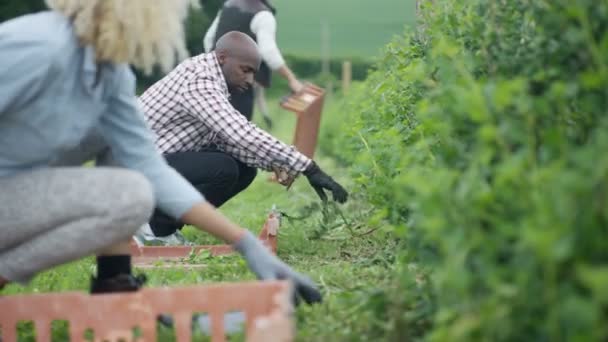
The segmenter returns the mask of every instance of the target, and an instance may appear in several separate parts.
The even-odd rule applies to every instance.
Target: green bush
[[[45,10],[46,8],[43,0],[21,0],[19,1],[13,0],[4,1],[0,2],[0,22],[15,18],[22,15],[29,14]]]
[[[400,269],[379,310],[377,301],[368,303],[365,309],[395,313],[380,331],[393,340],[413,339],[463,341],[489,340],[496,341],[596,341],[608,339],[608,117],[608,2],[583,0],[530,1],[438,0],[424,10],[425,29],[423,34],[410,33],[387,46],[377,68],[343,105],[325,118],[324,148],[350,167],[359,187],[393,227],[403,249],[397,251]]]

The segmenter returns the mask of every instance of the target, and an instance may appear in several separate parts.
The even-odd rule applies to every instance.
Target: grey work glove
[[[347,191],[331,177],[321,170],[313,160],[303,173],[307,178],[310,184],[317,193],[323,202],[327,202],[327,196],[324,191],[324,189],[331,191],[334,200],[340,203],[343,203],[347,201],[348,195]]]
[[[241,254],[246,261],[251,271],[261,280],[271,280],[278,279],[291,281],[295,287],[296,304],[298,303],[297,296],[300,296],[306,303],[310,304],[322,301],[322,296],[314,282],[306,276],[296,272],[272,254],[261,242],[258,238],[254,236],[251,232],[247,231],[241,239],[234,244],[234,248]]]

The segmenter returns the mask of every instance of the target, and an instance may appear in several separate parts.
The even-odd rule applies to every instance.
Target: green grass
[[[324,303],[310,307],[303,304],[297,311],[297,341],[334,341],[377,340],[377,337],[363,335],[370,324],[379,325],[383,323],[379,316],[363,315],[358,308],[374,298],[375,289],[386,287],[393,271],[386,257],[394,247],[380,229],[371,234],[364,234],[377,227],[368,227],[366,223],[371,213],[367,204],[359,200],[357,194],[352,194],[351,200],[341,208],[344,218],[336,214],[336,209],[323,216],[319,207],[319,200],[304,178],[298,179],[289,193],[281,186],[267,182],[268,173],[260,172],[251,187],[227,203],[221,211],[233,220],[257,233],[261,229],[267,213],[274,203],[281,210],[293,216],[305,216],[300,220],[284,220],[279,235],[279,257],[296,269],[311,276],[320,286],[325,298]],[[149,281],[147,286],[178,285],[241,281],[255,279],[241,258],[234,256],[204,258],[207,268],[197,271],[166,269],[146,271]],[[27,288],[10,284],[3,292],[3,296],[8,294],[76,290],[87,290],[90,276],[96,272],[92,257],[40,273]],[[294,114],[277,109],[276,100],[271,100],[276,128],[273,133],[289,143],[294,123]],[[324,169],[348,188],[350,183],[345,170],[339,168],[332,160],[320,155],[316,160]],[[185,227],[184,232],[187,237],[197,242],[208,243],[214,240],[191,227]],[[64,336],[66,332],[56,332],[55,336]],[[24,337],[23,341],[33,340]]]
[[[392,36],[403,32],[406,25],[412,25],[415,20],[415,0],[311,0],[305,1],[283,0],[275,0],[277,11],[278,29],[277,34],[279,46],[284,53],[315,57],[321,57],[321,29],[322,23],[328,24],[330,35],[330,56],[335,57],[359,57],[370,58],[376,56],[384,45],[390,41]]]

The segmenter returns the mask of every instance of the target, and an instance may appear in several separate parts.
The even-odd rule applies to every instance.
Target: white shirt
[[[253,18],[250,24],[250,29],[256,36],[259,51],[264,61],[272,70],[276,70],[285,65],[284,59],[276,43],[276,28],[277,26],[275,16],[269,11],[259,11]],[[204,44],[205,52],[210,52],[214,44],[214,42],[221,12],[220,10],[205,35],[204,40]]]

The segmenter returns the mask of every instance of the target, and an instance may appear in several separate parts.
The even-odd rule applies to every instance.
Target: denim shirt
[[[121,166],[141,172],[151,183],[154,190],[157,206],[169,215],[179,218],[196,203],[203,200],[202,195],[165,162],[154,145],[154,138],[146,124],[135,95],[135,78],[127,64],[96,64],[93,47],[81,47],[68,19],[56,12],[43,12],[14,19],[0,25],[0,178],[39,168],[49,167],[49,163],[63,152],[77,146],[86,135],[94,129],[100,133],[111,148],[113,157]]]

